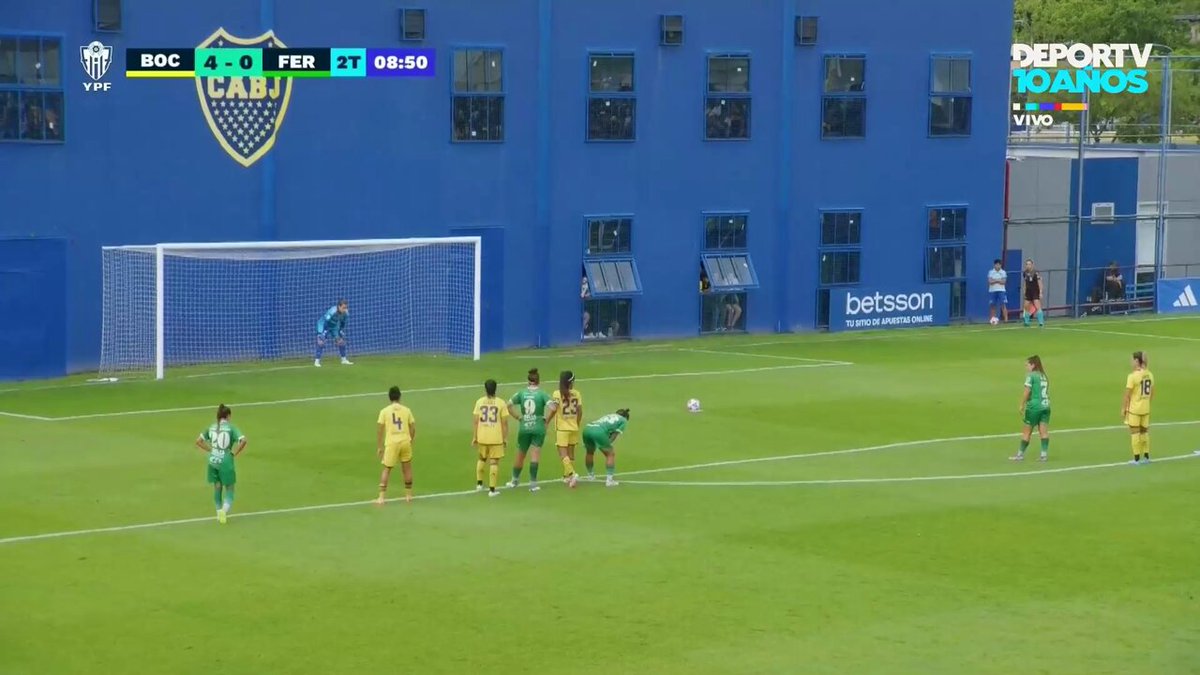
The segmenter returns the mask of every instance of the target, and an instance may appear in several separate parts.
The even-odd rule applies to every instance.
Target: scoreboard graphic
[[[194,80],[200,105],[212,133],[226,153],[244,167],[250,167],[272,149],[287,113],[294,80],[329,78],[435,78],[436,51],[428,48],[289,48],[272,31],[250,38],[237,37],[220,27],[196,48],[130,48],[126,50],[125,77],[131,79],[181,78]]]

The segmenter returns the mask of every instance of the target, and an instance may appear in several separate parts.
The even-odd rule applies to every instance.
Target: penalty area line
[[[1018,471],[947,475],[841,479],[817,479],[766,481],[676,481],[654,480],[622,480],[622,484],[652,486],[693,487],[750,487],[848,485],[903,483],[1023,477],[1051,474],[1059,474],[1128,466],[1130,461],[1115,462],[1035,470],[1022,472]],[[1183,455],[1175,455],[1154,460],[1152,464],[1196,458],[1195,452]]]

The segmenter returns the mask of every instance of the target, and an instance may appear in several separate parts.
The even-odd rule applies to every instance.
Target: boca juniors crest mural
[[[285,78],[245,77],[202,77],[195,80],[201,108],[213,134],[223,149],[236,161],[245,167],[249,167],[271,151],[284,120],[290,99],[293,80]],[[202,48],[249,48],[266,49],[287,47],[270,31],[253,38],[241,38],[232,35],[220,27],[197,47]]]

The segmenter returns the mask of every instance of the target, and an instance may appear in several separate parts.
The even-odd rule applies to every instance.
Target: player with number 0
[[[243,451],[247,443],[247,439],[230,421],[232,410],[222,403],[218,408],[216,422],[208,427],[196,440],[196,446],[208,455],[207,480],[214,488],[213,498],[217,511],[218,522],[225,524],[232,506],[236,481],[235,457]]]

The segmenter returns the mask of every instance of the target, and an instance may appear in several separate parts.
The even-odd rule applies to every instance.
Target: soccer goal
[[[345,334],[350,355],[424,353],[480,356],[481,239],[475,236],[418,239],[167,244],[104,247],[101,370],[104,374],[152,372],[161,380],[169,367],[229,362],[313,358],[319,319],[342,299],[350,306]]]

